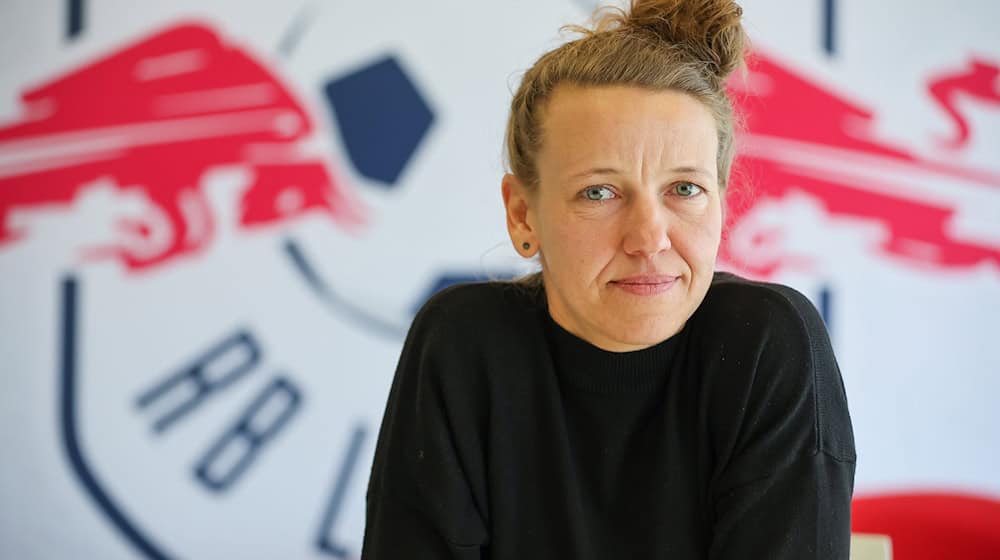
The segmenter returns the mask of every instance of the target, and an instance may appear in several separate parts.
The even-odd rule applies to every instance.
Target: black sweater
[[[408,559],[765,559],[848,558],[850,511],[855,465],[854,440],[842,381],[823,323],[809,301],[793,289],[718,273],[705,299],[680,332],[655,346],[625,354],[604,351],[567,332],[550,318],[543,293],[500,282],[460,285],[438,292],[418,312],[404,345],[379,434],[367,495],[367,518],[362,557],[371,560]]]

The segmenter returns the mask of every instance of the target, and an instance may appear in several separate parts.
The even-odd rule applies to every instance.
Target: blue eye
[[[680,182],[675,187],[675,192],[683,197],[692,197],[698,194],[704,190],[701,187],[692,183],[686,182]]]
[[[595,185],[585,188],[582,194],[588,200],[596,201],[607,200],[614,197],[613,191],[606,186],[602,185]]]

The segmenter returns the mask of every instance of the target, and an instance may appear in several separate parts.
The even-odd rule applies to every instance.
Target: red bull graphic
[[[799,193],[820,202],[828,216],[856,218],[881,227],[881,241],[872,249],[885,256],[932,268],[972,267],[983,263],[1000,264],[1000,234],[995,227],[1000,211],[1000,174],[927,159],[878,138],[874,132],[875,116],[871,111],[786,68],[767,55],[758,55],[751,64],[747,82],[737,77],[731,84],[731,93],[738,112],[745,118],[745,132],[738,142],[738,159],[734,167],[732,192],[728,202],[727,233],[719,258],[753,275],[768,277],[784,266],[806,268],[813,265],[780,249],[789,232],[772,225],[753,225],[751,218],[760,205]],[[968,142],[971,127],[952,101],[958,92],[973,93],[996,104],[1000,100],[990,81],[997,75],[997,66],[973,60],[971,71],[933,81],[929,89],[958,124],[958,132],[951,145],[957,148]]]
[[[70,205],[82,191],[107,182],[124,191],[139,192],[148,203],[141,215],[119,218],[113,242],[84,249],[84,258],[117,258],[131,270],[146,269],[205,248],[217,227],[202,182],[207,172],[227,166],[243,166],[252,176],[239,201],[239,226],[246,228],[283,222],[313,211],[327,215],[344,228],[364,223],[361,206],[341,182],[334,180],[323,160],[303,154],[301,144],[315,129],[309,114],[276,77],[246,51],[227,44],[208,27],[191,23],[176,25],[23,94],[24,114],[22,121],[0,129],[0,248],[31,234],[9,219],[15,211],[48,205]]]
[[[971,126],[968,120],[958,107],[958,97],[964,95],[977,99],[992,105],[1000,105],[1000,66],[972,57],[968,62],[968,68],[964,70],[942,76],[931,81],[927,88],[929,92],[947,113],[955,125],[955,133],[951,138],[945,139],[940,143],[947,148],[958,149],[965,147],[968,143],[971,135]]]

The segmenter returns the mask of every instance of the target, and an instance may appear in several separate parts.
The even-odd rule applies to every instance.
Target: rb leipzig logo
[[[22,245],[50,226],[47,211],[66,221],[83,214],[88,222],[72,240],[71,264],[117,262],[127,277],[146,278],[208,254],[231,220],[240,236],[273,236],[280,225],[317,217],[340,230],[353,234],[368,227],[369,212],[329,159],[311,147],[318,121],[268,65],[205,24],[179,22],[21,94],[23,118],[0,129],[0,252]],[[362,451],[372,443],[369,424],[348,413],[317,423],[315,396],[336,389],[336,383],[291,369],[264,326],[233,323],[147,371],[142,358],[131,372],[113,341],[128,322],[106,314],[100,288],[71,275],[61,283],[58,367],[60,442],[75,478],[100,512],[133,547],[149,558],[193,557],[211,554],[346,558],[356,554],[360,531],[342,512],[363,499]],[[434,117],[395,59],[387,56],[327,82],[322,93],[335,111],[349,161],[359,175],[390,185],[398,179]],[[356,331],[373,331],[383,342],[365,342],[387,376],[407,319],[377,320],[359,304],[336,296],[292,237],[282,242],[281,261],[305,297],[297,300],[304,321],[313,310],[334,311]],[[220,217],[207,189],[228,173],[242,183],[228,216]],[[276,451],[308,430],[322,434],[337,426],[329,441],[300,441],[301,454]],[[176,512],[198,510],[197,521]],[[138,329],[156,336],[144,321]],[[372,106],[373,96],[389,106]],[[135,343],[144,336],[125,332]],[[153,323],[154,306],[144,311]],[[289,473],[300,478],[288,486]]]

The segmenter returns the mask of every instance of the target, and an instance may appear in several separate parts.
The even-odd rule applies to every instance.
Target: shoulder
[[[713,323],[716,328],[727,326],[740,331],[750,331],[764,334],[777,331],[784,335],[799,339],[815,337],[826,338],[826,328],[816,308],[807,297],[795,289],[781,284],[749,280],[730,273],[717,272],[710,288],[697,312],[700,320]]]
[[[421,306],[414,319],[414,324],[421,322],[445,322],[463,328],[479,325],[502,323],[513,320],[517,320],[515,316],[530,312],[535,308],[537,294],[530,289],[508,282],[496,281],[453,284],[435,293]]]
[[[793,288],[775,283],[748,280],[730,273],[718,272],[703,301],[692,317],[692,331],[703,339],[708,338],[714,344],[725,345],[730,352],[739,352],[743,357],[756,356],[770,356],[779,359],[814,362],[816,352],[832,353],[826,326],[817,309],[807,297]]]
[[[816,444],[820,449],[839,458],[853,458],[853,441],[843,382],[826,327],[817,309],[807,297],[793,288],[775,283],[751,281],[729,273],[717,273],[707,295],[693,318],[698,350],[709,365],[720,407],[756,417],[758,421],[770,414],[796,415],[802,426],[812,425]],[[781,418],[775,417],[758,425],[781,425]],[[783,403],[782,407],[772,408],[773,403]],[[746,417],[737,421],[745,425]]]
[[[536,311],[532,312],[532,299],[518,287],[501,282],[460,283],[443,289],[427,299],[415,315],[402,349],[395,377],[406,399],[416,399],[421,395],[440,400],[441,406],[460,413],[467,418],[476,418],[476,426],[481,424],[497,384],[521,377],[504,373],[523,370],[523,360],[541,341]]]
[[[704,300],[692,317],[692,334],[696,337],[703,352],[718,353],[744,364],[757,364],[751,371],[755,378],[762,374],[772,374],[779,368],[761,367],[781,364],[794,365],[794,369],[780,367],[781,371],[797,371],[802,383],[812,381],[808,373],[814,373],[818,368],[833,365],[833,353],[826,327],[818,311],[808,298],[793,288],[776,283],[753,281],[728,273],[717,273]]]
[[[538,325],[538,305],[537,294],[526,288],[509,282],[491,281],[457,284],[444,288],[430,297],[417,312],[410,327],[405,347],[420,348],[423,353],[444,355],[451,359],[467,361],[512,352],[525,345],[525,338],[533,335],[532,325]]]

